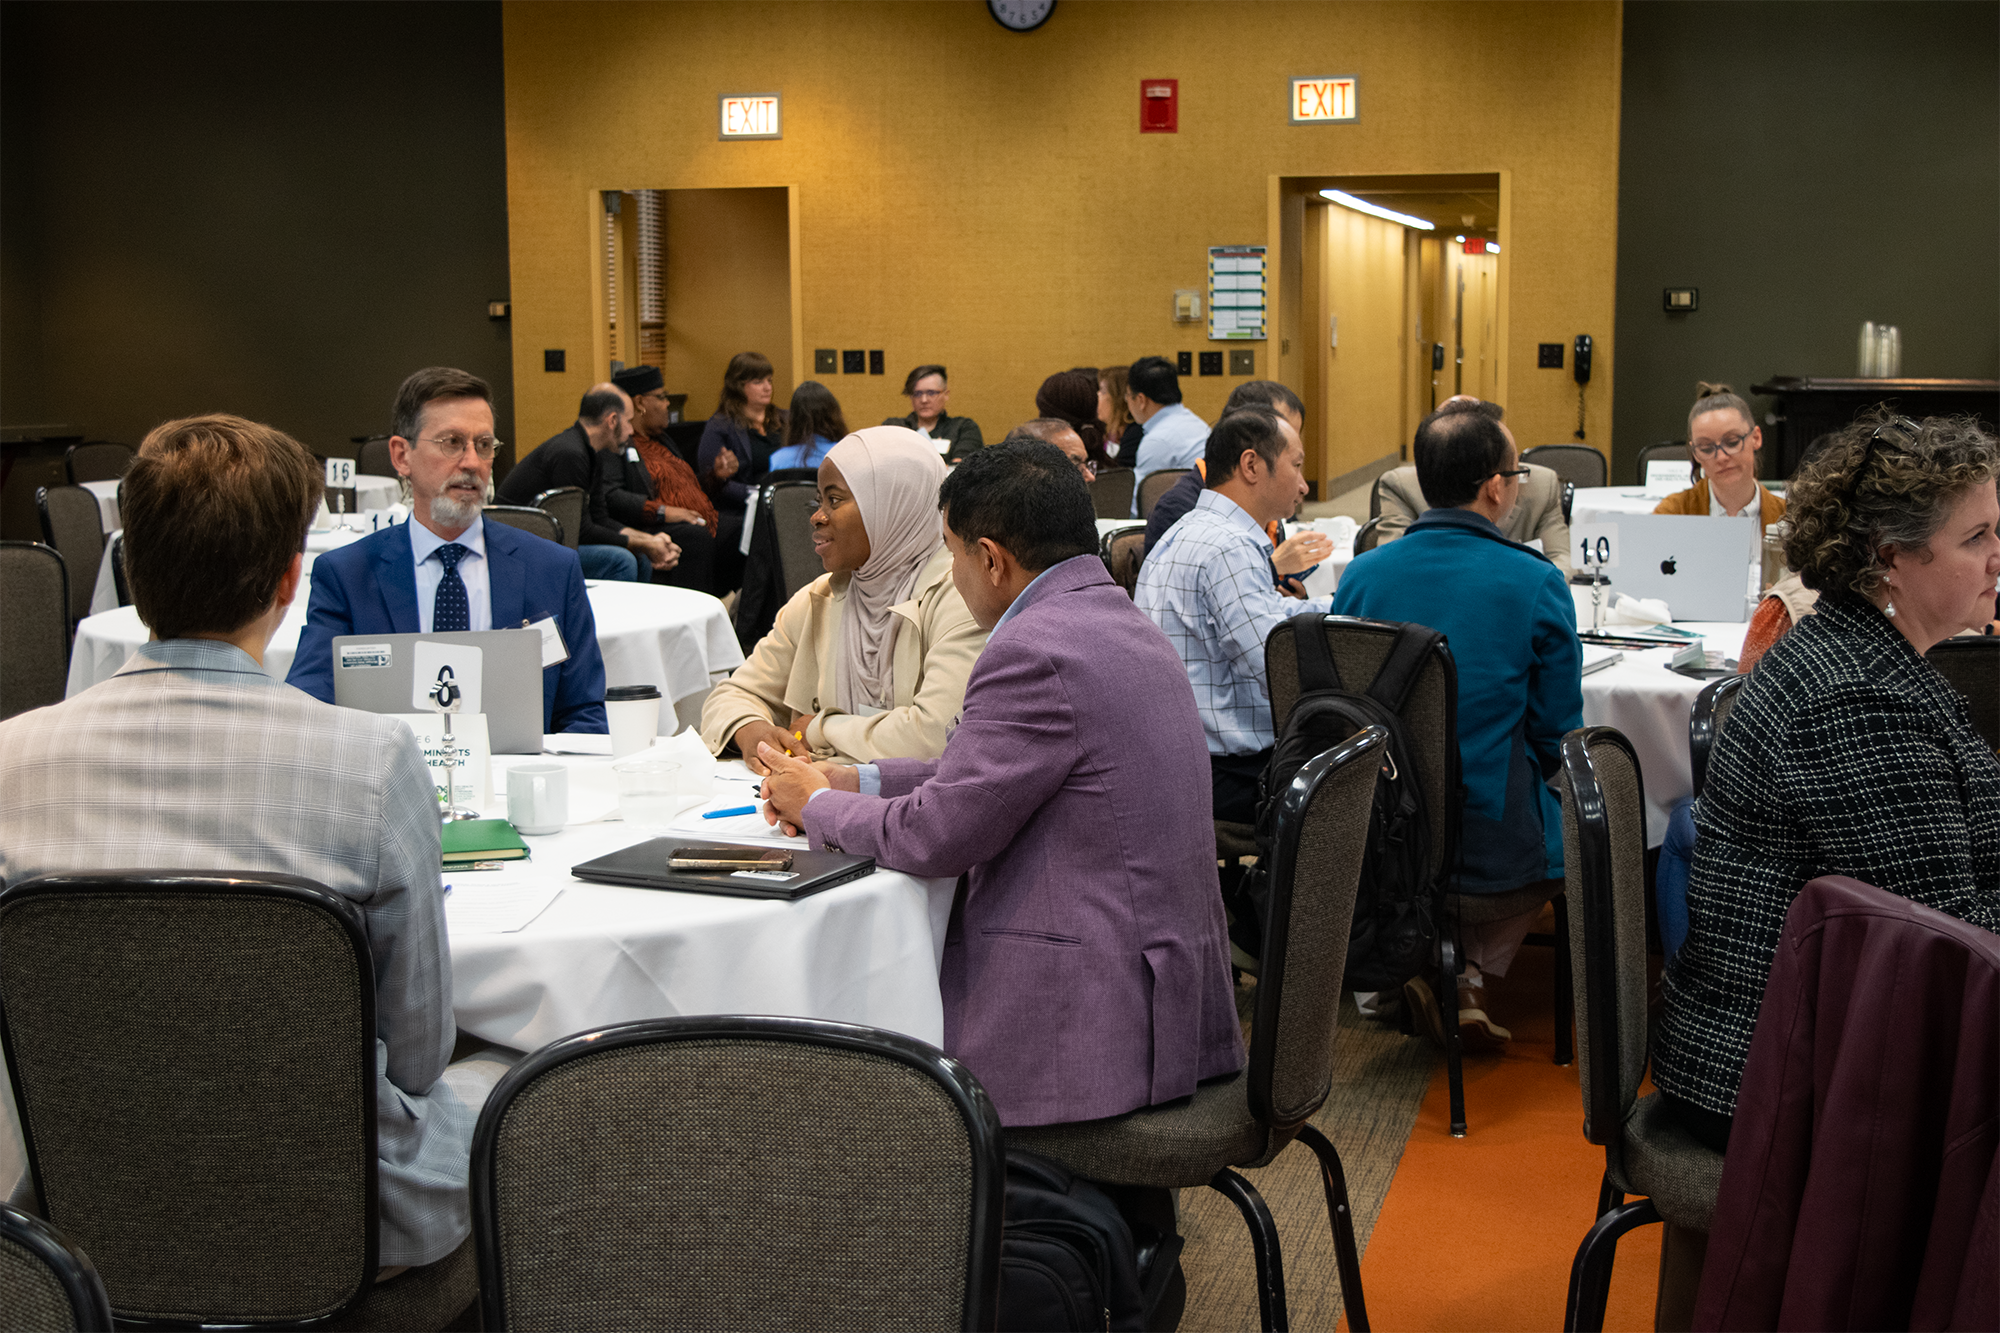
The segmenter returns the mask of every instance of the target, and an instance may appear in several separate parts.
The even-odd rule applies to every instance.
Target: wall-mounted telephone
[[[1593,341],[1589,334],[1579,334],[1574,341],[1573,354],[1573,377],[1580,384],[1587,384],[1591,377]]]
[[[1432,344],[1431,367],[1433,371],[1440,371],[1444,368],[1445,348],[1441,342]]]

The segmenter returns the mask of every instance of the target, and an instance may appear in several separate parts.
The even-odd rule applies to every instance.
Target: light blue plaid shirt
[[[1194,690],[1210,755],[1247,755],[1269,749],[1274,743],[1264,654],[1267,635],[1281,621],[1305,611],[1330,612],[1332,598],[1303,601],[1286,598],[1274,588],[1273,546],[1254,518],[1235,502],[1213,490],[1203,490],[1192,510],[1171,528],[1144,561],[1135,592],[1135,603],[1162,629],[1182,659]]]

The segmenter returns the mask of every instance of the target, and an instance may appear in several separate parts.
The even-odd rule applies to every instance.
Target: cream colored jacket
[[[756,646],[747,661],[711,692],[703,708],[701,735],[712,752],[720,753],[744,724],[760,720],[785,727],[798,713],[815,715],[804,738],[814,757],[855,764],[887,758],[933,759],[943,752],[949,726],[961,711],[967,678],[987,639],[950,581],[950,552],[942,546],[919,574],[913,597],[891,608],[901,620],[893,652],[894,707],[864,718],[832,711],[839,626],[846,607],[848,574],[823,575],[793,596],[779,612],[772,629]]]

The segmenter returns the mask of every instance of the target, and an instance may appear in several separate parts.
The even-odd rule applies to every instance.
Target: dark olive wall
[[[1726,380],[1741,390],[1774,374],[1855,375],[1858,326],[1867,319],[1901,326],[1905,376],[2000,378],[2000,6],[1992,3],[1791,3],[1628,0],[1625,6],[1616,334],[1615,476],[1629,477],[1637,450],[1647,442],[1682,437],[1696,379]],[[1699,287],[1699,311],[1669,316],[1661,307],[1664,286]]]
[[[395,387],[413,368],[455,363],[494,385],[500,432],[508,436],[512,417],[509,327],[487,317],[486,302],[508,298],[503,73],[499,3],[8,3],[0,8],[6,87],[0,138],[4,299],[0,401],[5,424],[75,422],[94,436],[136,443],[153,424],[179,415],[223,410],[276,424],[319,451],[347,449],[347,437],[386,429]]]

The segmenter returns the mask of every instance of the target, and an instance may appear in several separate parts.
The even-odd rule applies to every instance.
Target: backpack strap
[[[1367,690],[1366,694],[1397,715],[1401,715],[1425,660],[1435,647],[1443,642],[1445,636],[1436,630],[1414,623],[1400,624],[1390,651]]]
[[[1299,676],[1299,695],[1317,691],[1345,689],[1325,638],[1322,612],[1301,612],[1290,617],[1288,622],[1292,629]]]

